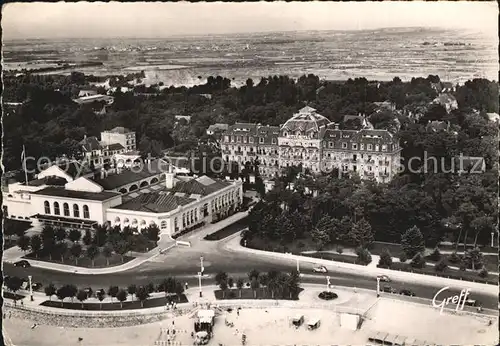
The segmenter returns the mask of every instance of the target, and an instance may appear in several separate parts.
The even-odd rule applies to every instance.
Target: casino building
[[[359,130],[341,130],[337,124],[317,113],[315,109],[307,106],[300,110],[281,126],[264,126],[259,124],[237,123],[229,127],[221,139],[222,156],[228,162],[233,161],[243,165],[248,161],[258,159],[260,163],[259,168],[262,177],[271,178],[279,174],[283,168],[300,164],[315,173],[330,172],[335,168],[346,174],[357,172],[362,179],[373,179],[379,182],[388,182],[397,174],[400,163],[400,148],[398,140],[393,134],[386,130],[376,130],[367,128]]]
[[[160,234],[172,235],[201,224],[225,218],[237,210],[243,199],[242,181],[236,181],[213,179],[206,176],[194,177],[178,174],[176,167],[162,160],[154,160],[138,168],[126,170],[113,174],[102,173],[93,175],[84,170],[77,161],[52,166],[41,172],[34,181],[10,183],[4,193],[4,211],[7,217],[23,220],[30,220],[37,224],[52,224],[72,228],[90,228],[95,225],[128,226],[139,229],[155,224],[160,228]]]

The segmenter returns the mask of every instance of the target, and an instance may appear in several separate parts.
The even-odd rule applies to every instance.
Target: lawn
[[[64,256],[64,261],[61,261],[60,256],[54,257],[51,260],[49,255],[45,254],[41,254],[37,257],[32,253],[23,256],[23,258],[28,260],[31,259],[35,260],[48,262],[68,265],[80,267],[85,268],[101,268],[117,266],[128,262],[134,259],[134,257],[128,256],[123,256],[123,263],[121,256],[117,254],[113,253],[111,257],[107,259],[100,253],[94,260],[94,266],[92,266],[92,261],[86,257],[82,257],[78,259],[78,263],[76,263],[75,259],[67,255]],[[109,260],[109,264],[108,266],[107,260]]]
[[[490,275],[486,278],[481,278],[477,273],[473,272],[462,271],[454,269],[447,268],[444,272],[436,272],[433,266],[428,266],[420,269],[411,267],[409,263],[403,263],[397,262],[392,264],[390,269],[418,273],[423,274],[443,277],[483,283],[496,284],[498,283],[498,276]]]
[[[244,218],[213,233],[209,234],[204,237],[205,240],[213,241],[217,240],[221,240],[230,236],[242,230],[247,227],[248,227],[247,218],[247,217]]]
[[[5,238],[4,239],[4,250],[11,248],[15,246],[17,246],[17,241],[15,239]]]
[[[3,295],[4,298],[15,300],[19,300],[25,298],[25,296],[24,295],[16,294],[13,293],[8,291],[4,290]]]
[[[391,243],[377,242],[373,242],[369,249],[370,253],[374,255],[379,255],[386,249],[388,250],[392,257],[400,258],[399,257],[402,252],[401,244]]]
[[[483,255],[484,260],[484,264],[486,268],[489,272],[498,272],[499,269],[498,264],[498,256],[496,255]],[[442,254],[440,259],[444,259],[449,266],[452,266],[459,267],[460,263],[451,263],[448,259],[450,255],[448,254]],[[426,261],[434,264],[438,262],[429,258],[429,256],[425,256]]]
[[[316,258],[341,262],[355,264],[365,265],[367,264],[358,263],[357,256],[339,254],[335,253],[327,252],[317,252],[315,253],[306,253],[308,254],[301,253],[297,253],[295,254],[299,255]]]
[[[144,301],[144,306],[142,306],[140,301],[134,299],[134,301],[127,301],[123,303],[123,309],[120,304],[115,298],[111,303],[108,297],[103,301],[101,309],[101,304],[97,303],[83,303],[83,309],[81,304],[75,297],[74,302],[63,302],[61,306],[61,301],[53,300],[44,301],[41,305],[43,306],[76,310],[90,310],[95,311],[104,310],[102,311],[123,310],[129,310],[158,307],[166,305],[167,301],[166,297],[160,297],[156,298],[151,298]],[[184,303],[188,302],[187,297],[183,294],[181,294],[179,303]]]
[[[230,289],[226,290],[224,294],[222,290],[215,290],[214,293],[217,300],[227,299],[227,300],[250,299],[268,299],[291,300],[298,300],[298,295],[303,289],[299,287],[299,292],[291,298],[287,295],[286,297],[278,297],[276,294],[273,299],[271,292],[265,288],[259,288],[255,290],[255,294],[253,289],[249,288],[242,288],[240,295],[240,290],[236,289]]]

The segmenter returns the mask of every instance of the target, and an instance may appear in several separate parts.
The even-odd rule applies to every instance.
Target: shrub
[[[488,276],[488,272],[486,268],[484,266],[479,272],[478,274],[480,276],[478,277],[485,278]]]
[[[378,265],[380,267],[385,267],[390,268],[392,264],[392,257],[388,249],[384,249],[381,254],[380,257]]]
[[[407,257],[406,253],[402,252],[400,255],[399,259],[401,263],[405,263],[407,261]]]
[[[321,299],[326,300],[332,300],[338,298],[338,295],[336,293],[328,291],[323,291],[317,296]]]
[[[356,250],[356,253],[358,257],[357,262],[364,265],[371,263],[372,259],[371,255],[367,249],[360,247],[359,246]]]
[[[450,254],[448,258],[448,261],[453,264],[457,264],[460,260],[460,258],[456,252],[454,252]]]
[[[336,247],[336,251],[338,254],[342,254],[343,252],[343,250],[342,245],[341,247],[340,245]]]
[[[435,270],[439,272],[442,272],[447,269],[448,266],[447,265],[445,261],[446,260],[440,260],[435,266]]]
[[[441,254],[438,248],[436,247],[431,254],[430,256],[429,254],[429,259],[436,262],[440,260],[441,258]]]
[[[466,264],[463,262],[461,262],[459,266],[459,270],[462,271],[466,271]]]
[[[421,253],[417,253],[412,259],[410,265],[415,268],[424,268],[426,264],[425,262],[425,258],[423,257]]]

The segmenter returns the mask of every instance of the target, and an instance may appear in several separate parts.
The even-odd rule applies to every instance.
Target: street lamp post
[[[377,277],[377,285],[376,289],[377,295],[377,299],[380,295],[380,278]]]
[[[202,297],[202,290],[201,283],[201,279],[203,275],[204,270],[203,263],[203,256],[200,256],[200,272],[198,273],[199,283],[199,296]]]
[[[330,289],[330,277],[328,276],[326,276],[327,284],[327,291],[331,290]]]
[[[28,276],[29,282],[30,300],[33,301],[34,301],[32,287],[32,276],[30,276],[32,275]]]
[[[494,233],[492,230],[491,235],[491,247],[494,247]]]
[[[297,268],[297,272],[300,273],[299,259],[297,257],[296,262]]]

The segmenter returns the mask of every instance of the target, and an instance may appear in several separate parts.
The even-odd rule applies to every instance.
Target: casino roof
[[[114,207],[116,209],[140,211],[158,213],[165,213],[175,209],[179,206],[186,205],[196,200],[182,196],[177,196],[165,191],[155,192],[142,194],[137,197],[118,206]]]
[[[282,125],[281,129],[293,132],[300,131],[304,134],[312,130],[319,132],[320,128],[327,125],[331,123],[329,119],[317,113],[315,109],[308,106],[301,109],[288,120]]]
[[[70,198],[73,199],[95,200],[100,201],[104,201],[113,197],[120,196],[120,193],[106,191],[100,192],[90,192],[84,191],[70,190],[60,187],[51,186],[38,191],[32,193],[32,194],[39,195]]]

